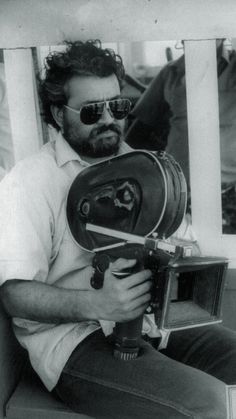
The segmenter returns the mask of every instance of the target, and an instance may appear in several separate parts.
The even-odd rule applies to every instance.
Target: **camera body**
[[[104,252],[98,252],[94,258],[95,273],[92,285],[96,288],[102,288],[103,275],[110,262],[119,257],[132,258],[137,260],[136,266],[127,272],[113,273],[121,279],[144,268],[152,271],[152,277],[153,286],[151,292],[151,302],[146,314],[153,314],[157,326],[162,337],[159,344],[159,348],[166,347],[170,333],[174,331],[218,323],[222,322],[221,313],[222,299],[228,262],[226,258],[191,256],[191,249],[178,246],[171,247],[171,253],[167,250],[152,250],[149,242],[145,247],[135,244],[130,244]],[[118,358],[126,360],[138,357],[139,342],[142,332],[143,315],[131,322],[116,324],[113,335],[114,355]]]

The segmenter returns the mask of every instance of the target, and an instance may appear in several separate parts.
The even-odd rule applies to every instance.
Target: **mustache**
[[[119,126],[113,123],[112,123],[108,125],[103,125],[97,128],[96,128],[95,132],[96,130],[96,135],[98,135],[104,133],[108,131],[112,131],[120,135],[122,134],[122,132]]]

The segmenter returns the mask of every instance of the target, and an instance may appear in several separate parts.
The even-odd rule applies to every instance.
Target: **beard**
[[[78,132],[77,127],[64,121],[64,131],[63,135],[66,140],[69,144],[77,153],[87,157],[97,158],[102,157],[108,157],[117,154],[119,150],[121,142],[123,141],[123,133],[119,125],[114,123],[107,125],[103,125],[99,127],[92,129],[87,138],[79,136]]]

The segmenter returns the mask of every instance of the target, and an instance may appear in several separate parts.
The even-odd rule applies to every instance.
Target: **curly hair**
[[[125,73],[122,58],[111,49],[102,49],[100,40],[90,40],[85,42],[77,41],[73,42],[69,41],[65,41],[66,49],[62,52],[55,51],[50,53],[45,59],[45,75],[44,79],[39,80],[39,93],[42,105],[42,114],[45,122],[59,130],[59,126],[54,119],[50,109],[51,105],[55,105],[59,108],[66,104],[68,99],[65,87],[67,82],[74,76],[90,76],[94,75],[100,77],[106,77],[115,74],[121,88]]]

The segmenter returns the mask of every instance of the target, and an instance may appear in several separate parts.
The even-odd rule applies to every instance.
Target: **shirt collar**
[[[64,138],[62,134],[54,129],[55,128],[50,128],[50,140],[55,143],[55,148],[57,165],[60,167],[71,161],[78,161],[82,166],[86,167],[90,165],[89,163],[81,158],[77,152],[75,152]],[[126,153],[130,151],[132,151],[132,149],[129,145],[124,142],[122,142],[122,143],[119,150],[118,155]]]

